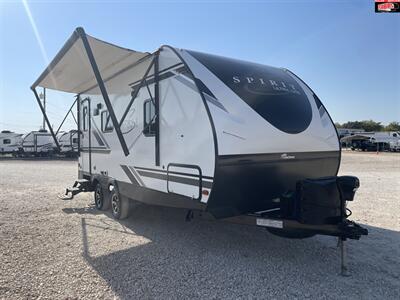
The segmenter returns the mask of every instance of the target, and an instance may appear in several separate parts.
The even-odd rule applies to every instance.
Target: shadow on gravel
[[[93,204],[92,206],[80,208],[63,208],[62,211],[67,214],[77,214],[84,215],[88,214],[95,215],[103,214],[105,212],[102,212],[96,209],[96,208]]]
[[[358,298],[373,297],[394,298],[400,291],[400,251],[400,233],[369,226],[370,235],[358,241],[348,241],[348,255],[352,276],[347,278],[339,276],[339,255],[335,238],[320,236],[302,240],[292,240],[280,238],[269,234],[261,228],[195,219],[191,222],[185,222],[185,210],[146,206],[139,206],[129,219],[119,223],[138,235],[150,239],[149,243],[96,257],[90,256],[90,245],[87,238],[89,228],[83,215],[82,220],[83,256],[98,274],[107,281],[114,293],[123,299],[140,298],[256,298],[341,298],[352,297]],[[65,213],[98,214],[94,209],[64,209]]]

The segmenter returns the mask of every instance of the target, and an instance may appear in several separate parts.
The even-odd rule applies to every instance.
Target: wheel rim
[[[95,202],[97,207],[100,208],[102,205],[102,196],[101,187],[97,187],[95,193]]]
[[[114,194],[112,197],[112,210],[114,214],[114,215],[118,215],[120,210],[119,204],[119,200],[118,196]]]

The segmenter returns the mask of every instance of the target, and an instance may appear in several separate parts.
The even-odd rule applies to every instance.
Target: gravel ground
[[[353,153],[344,152],[340,174],[353,174],[359,177],[362,184],[354,202],[350,204],[353,214],[352,219],[366,226],[371,234],[358,241],[348,241],[348,257],[352,277],[339,277],[339,254],[335,238],[319,236],[303,240],[292,240],[276,237],[259,228],[196,219],[189,223],[184,221],[185,211],[157,207],[141,206],[135,210],[130,218],[121,222],[114,221],[109,214],[96,211],[93,207],[93,196],[89,194],[78,195],[74,201],[60,201],[56,196],[77,177],[77,163],[72,161],[28,161],[8,160],[0,161],[0,299],[49,298],[53,299],[96,298],[149,298],[230,298],[308,298],[331,299],[341,298],[364,299],[368,298],[399,299],[400,289],[400,154]]]

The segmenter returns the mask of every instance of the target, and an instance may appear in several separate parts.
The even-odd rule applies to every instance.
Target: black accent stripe
[[[121,181],[117,181],[119,192],[123,195],[127,197],[147,204],[164,206],[182,208],[188,209],[205,210],[206,204],[202,203],[198,201],[191,201],[194,200],[190,197],[178,194],[172,193],[168,193],[155,190],[148,188],[142,187],[138,187],[133,184]]]
[[[221,109],[225,111],[226,112],[228,112],[224,106],[215,98],[212,97],[206,93],[203,93],[207,101],[211,103]]]
[[[103,142],[98,133],[94,130],[92,132],[97,141],[100,146],[105,146],[104,142]]]
[[[177,75],[177,74],[173,72],[174,71],[178,73],[184,73],[185,66],[184,68],[183,63],[179,63],[175,65],[174,65],[163,70],[159,71],[159,80],[167,79],[168,78]],[[146,77],[146,81],[148,85],[153,84],[155,81],[154,74],[153,74]],[[130,88],[136,89],[140,84],[140,80],[139,80],[129,84],[128,85],[132,87]],[[181,67],[172,71],[168,71],[180,65],[181,65],[183,66]]]
[[[279,198],[285,193],[289,191],[296,191],[297,181],[309,178],[317,178],[335,175],[336,169],[339,162],[340,151],[317,151],[315,152],[297,152],[253,154],[219,156],[217,166],[215,172],[215,179],[213,183],[213,191],[207,203],[207,210],[217,218],[222,218],[245,214],[270,209],[276,208],[280,205],[275,203],[274,199]]]
[[[123,170],[128,177],[132,183],[138,186],[139,186],[139,183],[138,182],[131,172],[128,166],[124,165],[120,165]]]
[[[197,78],[195,78],[196,83],[200,90],[204,95],[206,100],[211,103],[218,107],[226,112],[228,112],[224,106],[219,102],[217,98],[201,80]]]
[[[219,156],[219,164],[224,166],[233,165],[248,165],[253,164],[274,163],[278,162],[281,163],[299,161],[306,161],[324,159],[337,158],[339,151],[317,151],[313,152],[302,152],[268,153],[253,154],[227,155],[223,155]],[[290,156],[294,156],[290,159],[285,159],[282,155]]]
[[[179,183],[196,186],[199,186],[199,180],[190,178],[174,176],[163,174],[139,170],[138,173],[143,176],[162,180],[168,180],[174,182]],[[212,187],[212,182],[206,181],[202,181],[202,186],[205,188],[211,189]]]
[[[177,175],[181,175],[185,176],[194,177],[198,178],[200,176],[197,174],[193,174],[181,172],[171,171],[167,172],[166,170],[159,169],[155,169],[142,167],[134,166],[135,169],[143,170],[160,172],[163,173],[167,173]],[[202,175],[202,179],[204,179],[213,180],[214,178],[210,176],[206,176]]]
[[[145,186],[144,182],[141,180],[140,176],[134,168],[135,167],[129,166],[129,168],[132,172],[135,177],[140,184],[141,186]]]
[[[210,93],[202,91],[199,92],[202,92],[205,97],[206,100],[226,112],[228,112],[225,107],[221,104],[211,92]],[[181,76],[182,77],[176,77],[176,81],[177,80],[189,88],[197,92],[198,90],[195,83],[192,82]],[[205,86],[200,80],[196,78],[196,82],[200,84],[201,83],[205,88]],[[206,88],[207,91],[210,91],[208,90],[210,89]]]
[[[102,149],[96,148],[98,149],[91,148],[90,150],[88,149],[81,149],[80,153],[81,152],[84,153],[89,153],[104,154],[108,154],[112,151],[108,149]]]
[[[92,115],[91,117],[91,123],[95,129],[94,131],[93,129],[93,133],[95,130],[96,132],[101,140],[102,140],[104,146],[107,146],[105,147],[110,148],[103,134],[102,135],[102,131],[98,128],[94,119]],[[108,116],[109,121],[110,120],[110,116]],[[96,138],[97,140],[97,137]]]
[[[175,76],[179,75],[171,71],[170,71],[168,72],[167,72],[158,76],[158,80],[159,82],[163,80],[167,79],[174,76]],[[152,77],[148,79],[146,79],[145,84],[150,85],[154,83],[155,83],[155,79],[153,74]],[[140,84],[136,84],[131,86],[132,89],[136,89],[138,88]],[[182,70],[182,68],[178,68],[180,69],[174,70],[176,71],[174,72],[181,73],[185,70]]]

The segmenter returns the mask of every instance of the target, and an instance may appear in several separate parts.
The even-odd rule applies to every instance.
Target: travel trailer
[[[23,156],[50,156],[54,154],[57,149],[54,140],[53,136],[46,130],[41,129],[38,131],[32,131],[24,135],[22,138],[20,149]]]
[[[156,205],[186,208],[188,221],[200,212],[215,219],[261,226],[280,236],[303,238],[318,234],[338,236],[342,244],[346,238],[358,239],[368,231],[347,219],[346,201],[352,201],[359,184],[358,178],[350,176],[337,177],[341,155],[339,138],[331,118],[317,95],[297,76],[289,70],[193,51],[164,46],[152,53],[134,51],[116,46],[87,35],[82,28],[78,28],[31,88],[49,126],[49,121],[36,91],[38,86],[76,94],[78,121],[79,178],[67,192],[69,199],[81,192],[94,191],[95,206],[101,210],[111,209],[113,216],[118,219],[126,218],[134,202]],[[60,147],[50,126],[56,145]]]
[[[337,131],[340,139],[347,136],[353,135],[355,134],[364,132],[364,130],[362,129],[355,129],[341,128],[337,128]]]
[[[64,155],[68,157],[74,157],[78,155],[78,131],[76,130],[71,130],[67,132],[61,132],[57,135],[58,141],[60,147],[60,151],[59,154]]]
[[[392,151],[400,151],[400,133],[395,131],[391,132],[360,132],[341,138],[342,143],[350,144],[351,150],[372,151],[383,151],[387,150]]]
[[[17,155],[19,151],[20,144],[22,140],[22,134],[18,134],[7,130],[4,130],[0,132],[0,154],[8,154]]]

